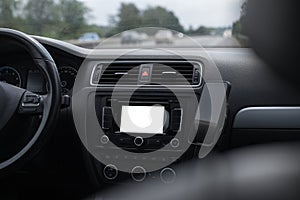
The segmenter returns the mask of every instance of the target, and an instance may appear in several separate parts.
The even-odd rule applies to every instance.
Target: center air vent
[[[141,77],[142,73],[141,66],[150,66],[149,81],[146,85],[149,86],[157,86],[161,85],[170,86],[186,86],[190,85],[194,87],[201,85],[202,71],[202,67],[199,62],[189,61],[124,61],[116,61],[110,64],[103,62],[96,65],[93,70],[93,74],[91,78],[91,85],[98,85],[113,86],[117,83],[124,86],[129,85],[129,86],[141,84]]]
[[[195,86],[200,84],[201,72],[201,68],[200,64],[196,63],[184,62],[167,62],[163,63],[157,63],[153,65],[152,75],[151,80],[152,84],[157,83],[161,85],[168,85],[185,86],[190,85]]]
[[[139,65],[138,63],[132,64],[134,63],[126,63],[117,62],[109,64],[102,63],[97,65],[94,70],[93,73],[92,83],[94,84],[107,85],[115,85],[122,77],[122,79],[119,84],[126,85],[137,85],[137,83],[139,72]]]

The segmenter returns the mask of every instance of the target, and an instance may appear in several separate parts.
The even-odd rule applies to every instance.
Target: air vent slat
[[[152,78],[152,80],[161,80],[165,82],[168,81],[172,82],[170,81],[184,80],[190,80],[188,79],[192,80],[192,78],[178,78],[166,79],[156,78]]]
[[[109,77],[114,78],[121,78],[122,76],[122,75],[108,74],[104,74],[100,77],[103,78]],[[137,75],[133,74],[127,74],[126,77],[135,77],[135,79]]]
[[[174,78],[178,77],[182,77],[182,76],[186,77],[187,79],[187,77],[192,78],[193,76],[194,75],[186,74],[180,74],[183,76],[176,75],[175,75],[171,78],[176,77]],[[161,74],[152,74],[152,79],[154,77],[155,78],[156,77],[161,78],[163,76],[164,77],[168,77]]]
[[[100,79],[102,80],[117,80],[114,78],[104,77],[102,78]],[[133,78],[125,78],[127,79],[123,81],[137,81],[137,79]]]

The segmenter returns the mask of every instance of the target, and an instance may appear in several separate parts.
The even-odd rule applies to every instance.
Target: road
[[[175,41],[175,45],[184,46],[189,46],[189,44],[193,45],[194,44],[193,39],[197,43],[204,47],[211,47],[209,46],[215,47],[240,46],[239,42],[234,38],[232,37],[213,36],[212,36],[194,36],[196,37],[191,37],[191,39],[184,39]]]
[[[233,37],[211,36],[194,36],[192,37],[176,38],[173,43],[169,44],[163,44],[158,46],[169,47],[197,47],[201,46],[206,47],[239,47],[240,45],[238,41],[234,38]],[[115,37],[115,38],[104,39],[104,40],[100,42],[100,46],[98,43],[74,43],[77,45],[89,48],[123,48],[144,47],[157,47],[158,45],[156,44],[154,39],[149,39],[140,43],[136,44],[121,44],[121,38],[119,38]]]

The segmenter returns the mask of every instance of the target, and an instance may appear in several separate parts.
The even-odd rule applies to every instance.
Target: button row
[[[153,179],[154,178],[158,177],[155,174],[157,173],[147,173],[144,167],[140,166],[135,166],[131,171],[130,175],[133,180],[137,182],[141,182],[145,180],[147,176]],[[162,182],[168,184],[175,182],[176,178],[176,174],[175,170],[169,167],[162,169],[159,174],[159,176]],[[111,181],[116,179],[118,175],[118,169],[115,165],[111,164],[107,165],[103,168],[103,174],[106,179],[111,180]]]
[[[118,143],[121,145],[133,145],[133,143],[136,147],[140,147],[144,145],[145,144],[150,146],[151,147],[158,147],[162,146],[162,141],[159,139],[148,139],[145,141],[142,137],[138,136],[133,139],[128,137],[118,138]],[[179,139],[175,138],[173,138],[170,142],[171,147],[175,149],[179,147],[180,146],[180,142]],[[107,135],[103,135],[100,139],[101,144],[105,145],[106,144],[109,142],[109,138]]]
[[[106,159],[107,160],[114,160],[135,161],[143,161],[160,162],[174,162],[179,158],[171,156],[169,157],[158,157],[139,155],[136,156],[122,155],[117,154],[111,155],[103,153],[100,154],[101,157]]]

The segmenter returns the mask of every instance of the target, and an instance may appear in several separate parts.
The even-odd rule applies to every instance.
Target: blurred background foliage
[[[92,18],[91,11],[82,1],[76,0],[0,0],[0,27],[6,27],[16,29],[30,34],[44,36],[63,40],[76,39],[85,32],[95,32],[102,37],[108,37],[126,30],[141,27],[164,27],[191,35],[208,35],[221,33],[226,29],[233,28],[233,34],[237,35],[241,33],[241,22],[246,5],[245,3],[242,8],[242,15],[241,20],[236,21],[232,27],[210,27],[200,26],[196,28],[190,27],[188,29],[184,29],[175,13],[167,9],[160,6],[150,6],[143,10],[138,9],[134,3],[121,3],[119,8],[117,14],[113,16],[109,16],[109,26],[102,26],[88,23],[89,19]]]

